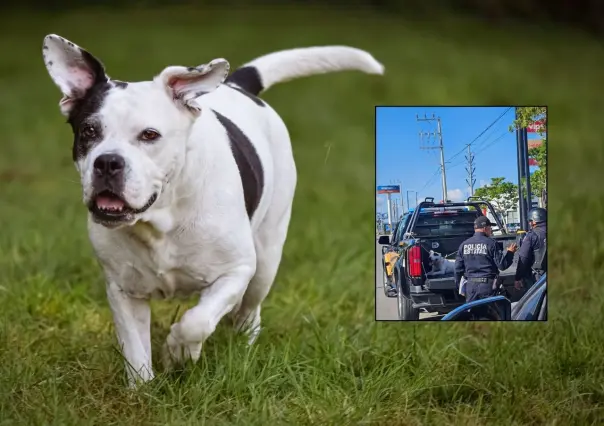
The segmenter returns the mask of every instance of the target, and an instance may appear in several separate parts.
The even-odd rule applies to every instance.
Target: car
[[[393,278],[392,274],[395,262],[398,258],[398,251],[400,242],[411,217],[412,211],[404,214],[398,223],[394,226],[394,231],[390,236],[386,235],[379,236],[378,242],[382,247],[383,288],[384,294],[388,297],[397,297],[393,290]]]
[[[472,321],[476,320],[497,321],[547,321],[547,274],[544,274],[525,294],[519,301],[513,303],[504,296],[500,295],[487,298],[467,303],[455,309],[444,316],[441,321]]]
[[[508,223],[506,227],[507,231],[510,233],[515,233],[520,230],[520,223]]]

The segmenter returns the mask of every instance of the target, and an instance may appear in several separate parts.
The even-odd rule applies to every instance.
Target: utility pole
[[[468,163],[466,170],[468,174],[468,178],[465,180],[470,188],[470,195],[473,196],[474,194],[474,190],[475,180],[474,176],[475,168],[473,164],[474,155],[471,151],[471,145],[467,143],[468,154],[466,155],[466,159]]]
[[[409,208],[410,208],[409,193],[415,193],[415,206],[417,206],[417,200],[418,192],[415,190],[407,190],[406,193],[407,203]]]
[[[447,202],[447,191],[446,176],[444,154],[444,148],[443,143],[441,122],[440,117],[436,117],[433,113],[429,119],[424,113],[424,118],[420,118],[420,117],[416,115],[416,121],[427,121],[429,122],[436,121],[437,125],[437,132],[420,132],[420,145],[423,140],[423,136],[431,137],[429,136],[438,137],[439,144],[436,146],[431,145],[427,146],[420,146],[420,149],[440,149],[440,161],[442,184],[443,198],[443,202]]]
[[[402,181],[397,179],[395,180],[391,180],[390,183],[392,185],[397,185],[399,188],[400,205],[401,209],[401,215],[403,211],[404,213],[404,203],[402,193],[403,195],[402,186]],[[398,202],[397,204],[395,200],[395,204],[397,205],[397,211],[398,209]],[[395,215],[395,218],[399,216]]]
[[[387,205],[388,223],[390,228],[390,232],[392,232],[392,213],[391,198],[391,194],[389,193],[387,193]]]
[[[519,221],[521,225],[521,230],[528,230],[526,203],[524,197],[526,190],[523,188],[524,166],[523,140],[522,129],[517,127],[516,132],[517,154],[518,184],[519,208],[518,210],[519,216]],[[516,119],[519,119],[518,108],[516,108]]]
[[[527,220],[528,218],[528,213],[532,208],[533,203],[532,199],[532,195],[530,179],[530,175],[528,147],[528,132],[526,127],[522,129],[523,144],[524,162],[526,185],[527,210]]]

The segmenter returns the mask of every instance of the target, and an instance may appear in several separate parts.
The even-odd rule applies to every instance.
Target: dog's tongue
[[[120,210],[124,208],[125,203],[117,197],[113,197],[105,195],[101,195],[96,198],[96,204],[99,209],[110,210]]]

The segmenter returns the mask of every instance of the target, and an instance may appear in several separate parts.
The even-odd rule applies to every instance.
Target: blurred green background
[[[499,26],[484,18],[427,13],[409,16],[384,9],[290,3],[286,6],[264,5],[246,9],[224,2],[222,8],[185,5],[157,8],[145,6],[43,11],[24,0],[20,10],[4,11],[0,17],[0,226],[0,425],[303,424],[465,425],[598,424],[603,417],[604,367],[601,358],[604,290],[602,284],[604,202],[599,168],[604,154],[601,92],[604,53],[600,40],[571,29],[506,22]],[[263,96],[284,118],[292,137],[300,179],[281,271],[263,310],[264,332],[251,350],[225,326],[207,341],[201,362],[179,374],[163,375],[137,392],[127,391],[105,299],[103,280],[88,242],[78,177],[71,161],[71,133],[57,107],[61,95],[45,71],[41,53],[42,38],[48,33],[58,33],[92,52],[104,62],[111,77],[127,81],[150,79],[168,65],[198,65],[216,57],[226,57],[234,66],[275,49],[342,43],[368,50],[387,67],[385,77],[348,73],[311,77],[273,88]],[[374,322],[374,104],[480,105],[545,103],[549,106],[551,294],[550,319],[547,324],[411,324]],[[154,304],[153,349],[159,350],[179,302]]]

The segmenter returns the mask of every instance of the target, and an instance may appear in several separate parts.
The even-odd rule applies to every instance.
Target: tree
[[[518,128],[526,127],[538,121],[544,123],[537,129],[537,133],[542,139],[542,144],[538,147],[529,149],[529,156],[533,158],[537,161],[539,168],[530,176],[531,192],[540,196],[542,205],[546,206],[546,193],[547,189],[546,185],[547,181],[547,137],[546,133],[547,123],[547,111],[546,107],[519,107],[517,110],[518,117],[514,122],[510,129],[512,131]]]
[[[491,178],[491,183],[479,188],[474,191],[474,196],[482,198],[490,202],[498,215],[502,218],[503,222],[507,224],[506,212],[517,209],[518,204],[518,186],[510,182],[506,182],[504,177]]]

